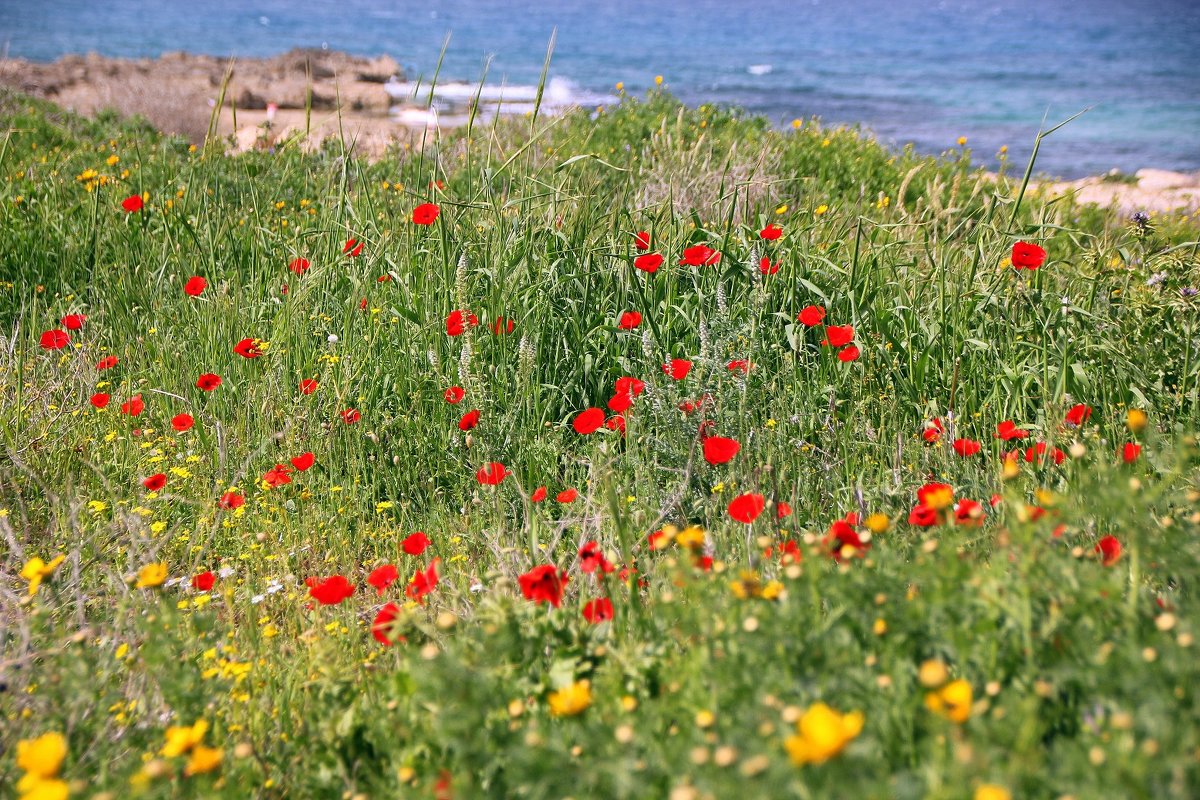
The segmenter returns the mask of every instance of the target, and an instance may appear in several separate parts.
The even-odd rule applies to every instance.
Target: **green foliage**
[[[59,730],[70,744],[62,774],[75,796],[244,797],[971,797],[982,782],[1003,785],[1016,797],[1193,797],[1200,785],[1194,584],[1200,571],[1197,453],[1196,220],[1165,215],[1139,227],[1102,210],[1049,201],[973,169],[965,149],[934,159],[885,150],[856,130],[823,128],[815,119],[781,132],[732,110],[684,107],[657,91],[600,112],[477,125],[368,163],[342,143],[232,155],[162,137],[136,121],[79,118],[13,93],[0,97],[0,614],[0,773],[16,775],[15,742]],[[801,712],[818,702],[866,716],[862,733],[826,764],[792,765],[784,746]],[[982,504],[983,524],[910,525],[917,488],[935,480]],[[918,670],[935,659],[974,690],[970,719],[958,725],[927,710]],[[209,721],[205,744],[224,749],[220,770],[185,777],[185,758],[160,756],[167,727]],[[582,408],[604,406],[622,375],[646,382],[619,433],[576,434],[569,423]],[[857,558],[833,559],[826,531],[849,512],[889,519]],[[853,324],[861,358],[844,364],[796,316],[808,304],[826,307],[826,324]],[[522,599],[517,576],[551,562],[571,575],[561,609]],[[646,535],[666,525],[702,525],[709,563],[680,543],[652,551]],[[338,573],[359,587],[344,604],[314,607],[304,579]],[[712,467],[700,455],[700,427],[742,443],[733,462]],[[553,716],[550,694],[588,680],[592,704],[578,716]],[[404,585],[436,555],[442,582],[423,604],[405,602]],[[42,350],[38,337],[72,312],[88,316],[65,350]],[[1015,271],[1006,260],[1016,239],[1041,243],[1050,258],[1038,271]],[[752,526],[731,521],[726,505],[743,491],[764,494],[768,508]],[[666,262],[654,275],[634,269],[634,233],[646,230]],[[388,600],[404,606],[387,648],[370,635],[374,616]],[[62,553],[67,558],[29,599],[23,566]],[[304,451],[317,463],[272,489],[260,477]],[[583,573],[577,553],[596,540],[617,570]],[[680,252],[701,243],[721,251],[718,266],[680,267]],[[162,561],[172,579],[161,588],[135,588],[139,569]],[[613,599],[615,619],[591,626],[580,611],[599,596]],[[448,337],[445,317],[457,308],[479,316],[466,336]],[[495,460],[513,473],[496,489],[479,485],[475,471]],[[401,578],[379,596],[365,578],[388,562]],[[1023,456],[1037,441],[1070,454],[1060,465]],[[417,227],[409,215],[419,202],[439,203],[438,222]],[[1121,540],[1122,556],[1105,567],[1095,548],[1109,534]],[[692,360],[692,373],[677,383],[659,368],[672,357]],[[242,359],[232,347],[246,336],[266,342],[262,358]],[[398,548],[417,529],[434,541],[420,558]],[[992,437],[1003,419],[1031,432],[1013,444]],[[983,442],[979,456],[961,459],[950,446],[958,436]],[[211,594],[189,589],[191,575],[221,572]],[[1061,421],[1076,402],[1095,408],[1080,428]],[[134,420],[118,407],[139,393],[147,410]],[[1019,445],[1016,474],[1000,479],[1005,452]],[[1125,426],[1131,408],[1150,413],[1144,432]],[[217,505],[235,487],[248,501],[237,511]],[[209,281],[200,298],[181,290],[193,274]],[[144,192],[146,208],[126,215],[120,201]],[[627,310],[644,315],[637,332],[617,327]],[[194,386],[207,371],[224,378],[213,393]],[[921,437],[935,417],[947,427],[939,442]],[[165,490],[147,493],[141,479],[165,473]],[[1130,465],[1117,452],[1128,441],[1144,448]],[[482,419],[468,434],[457,423],[473,408]],[[442,399],[452,384],[467,391],[459,406]],[[769,222],[785,230],[777,242],[758,237]],[[178,413],[195,417],[191,431],[171,429]],[[553,500],[566,486],[580,490],[573,504]]]

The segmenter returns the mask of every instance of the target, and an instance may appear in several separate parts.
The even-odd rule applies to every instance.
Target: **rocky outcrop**
[[[402,74],[398,63],[388,55],[369,58],[318,49],[295,49],[271,58],[228,58],[177,52],[167,53],[156,59],[115,59],[94,54],[65,56],[49,64],[16,59],[0,60],[0,84],[43,98],[80,113],[91,114],[110,107],[125,115],[141,114],[160,129],[198,140],[206,133],[211,113],[228,74],[225,103],[246,110],[261,110],[274,103],[279,109],[303,109],[309,101],[315,111],[339,110],[385,114],[391,100],[382,85],[390,78]]]

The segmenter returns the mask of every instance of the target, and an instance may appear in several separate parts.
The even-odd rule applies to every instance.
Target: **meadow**
[[[1023,163],[986,177],[962,141],[937,159],[884,149],[860,131],[803,120],[782,131],[732,110],[684,107],[657,89],[598,111],[474,124],[369,162],[341,140],[310,153],[291,142],[231,157],[219,141],[198,147],[108,114],[89,121],[12,92],[0,100],[0,798],[733,798],[1188,798],[1200,795],[1200,669],[1194,637],[1200,575],[1197,360],[1198,216],[1130,217],[1039,195]]]

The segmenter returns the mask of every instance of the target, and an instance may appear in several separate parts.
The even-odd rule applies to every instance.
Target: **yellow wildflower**
[[[950,683],[938,690],[927,693],[925,700],[926,707],[938,715],[957,723],[963,723],[970,717],[973,697],[972,687],[966,680],[958,679]]]
[[[27,773],[27,778],[48,779],[57,776],[67,752],[67,744],[64,736],[56,732],[51,732],[30,740],[19,740],[17,747],[17,766]]]
[[[1008,790],[1001,786],[993,784],[983,784],[978,787],[974,793],[973,800],[1012,800],[1012,795]]]
[[[583,712],[591,705],[592,697],[589,680],[581,680],[549,694],[548,698],[551,714],[556,717],[577,715]]]
[[[160,752],[163,757],[173,757],[181,755],[190,751],[202,742],[203,738],[209,727],[205,720],[199,720],[190,726],[171,726],[166,732],[166,743]]]
[[[919,668],[918,675],[918,680],[921,685],[927,688],[936,688],[946,683],[949,678],[949,673],[945,663],[935,659],[930,659],[922,663]]]
[[[1126,417],[1126,424],[1130,431],[1136,434],[1145,429],[1148,419],[1146,412],[1137,408],[1128,410]]]
[[[867,517],[865,522],[865,526],[872,534],[879,535],[886,533],[890,526],[890,518],[885,514],[877,512]]]
[[[828,204],[821,204],[814,210],[814,214],[818,216],[825,214],[829,209]]]
[[[700,525],[692,525],[675,535],[675,540],[678,545],[685,548],[695,550],[703,547],[705,542],[705,531]]]
[[[68,783],[58,779],[34,779],[31,783],[30,776],[25,776],[18,784],[18,790],[22,792],[19,800],[67,800],[69,793]]]
[[[864,723],[864,715],[858,711],[841,714],[824,703],[818,702],[805,711],[796,724],[797,734],[786,739],[785,746],[793,763],[797,765],[820,764],[840,754],[849,742],[859,736]]]
[[[32,558],[26,563],[21,571],[20,576],[29,583],[29,597],[36,595],[42,581],[51,576],[65,559],[65,556],[60,554],[56,556],[48,563],[37,557]]]
[[[164,583],[168,575],[168,570],[166,562],[159,562],[146,565],[141,568],[138,573],[135,588],[151,588],[160,586]]]
[[[220,767],[223,757],[223,749],[208,747],[199,743],[192,751],[185,768],[185,775],[192,775],[209,773]]]

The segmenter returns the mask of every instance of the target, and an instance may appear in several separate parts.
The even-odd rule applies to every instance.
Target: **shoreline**
[[[266,147],[304,132],[306,124],[306,105],[311,97],[310,134],[301,146],[314,147],[327,138],[343,135],[366,157],[379,158],[393,145],[418,145],[427,126],[455,127],[450,119],[429,121],[416,109],[401,120],[394,114],[396,97],[389,82],[403,80],[403,70],[391,56],[361,57],[339,51],[297,48],[273,57],[231,59],[176,51],[154,59],[111,58],[94,54],[64,56],[52,62],[0,58],[0,85],[46,100],[88,117],[110,107],[125,116],[140,114],[160,130],[199,142],[207,133],[213,108],[232,62],[232,71],[217,127],[218,135],[232,137],[234,152]],[[1044,178],[1032,181],[1031,186],[1054,197],[1073,194],[1078,203],[1113,207],[1125,215],[1140,211],[1151,213],[1200,211],[1200,172],[1178,172],[1147,167],[1128,175],[1099,175],[1070,180]]]

